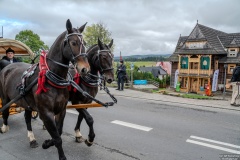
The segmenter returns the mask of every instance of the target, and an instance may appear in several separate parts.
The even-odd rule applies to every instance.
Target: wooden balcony
[[[203,70],[199,69],[201,70],[195,69],[188,69],[190,70],[186,69],[180,69],[179,74],[187,74],[202,75],[212,75],[213,73],[213,69],[209,70],[211,71],[207,70]]]

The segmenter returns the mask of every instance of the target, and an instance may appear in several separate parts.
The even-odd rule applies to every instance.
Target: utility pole
[[[131,88],[133,88],[133,75],[134,65],[132,61],[131,65],[130,69],[131,67]]]
[[[2,33],[0,37],[1,38],[3,38],[3,25],[2,27]]]

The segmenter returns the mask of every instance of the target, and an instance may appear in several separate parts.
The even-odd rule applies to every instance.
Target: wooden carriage
[[[9,47],[15,51],[15,57],[25,57],[23,56],[30,57],[32,60],[35,56],[34,52],[28,47],[28,46],[21,42],[16,40],[10,39],[0,38],[0,59],[2,59],[2,57],[6,55],[6,51]],[[19,113],[23,111],[24,109],[20,107],[15,104],[12,104],[9,110],[10,111],[10,115]],[[35,118],[38,116],[37,112],[33,112],[33,113],[32,117]],[[2,107],[1,98],[0,100],[0,108]],[[0,118],[2,115],[0,111],[0,113]]]

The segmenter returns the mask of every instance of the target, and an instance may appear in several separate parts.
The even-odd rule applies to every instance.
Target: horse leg
[[[5,109],[2,113],[3,123],[3,125],[0,129],[0,133],[7,133],[5,132],[9,131],[8,121],[9,113],[9,108]]]
[[[76,138],[75,141],[79,143],[81,143],[85,140],[82,136],[80,132],[80,126],[83,119],[83,115],[81,111],[83,109],[76,109],[79,113],[76,125],[74,130],[75,130],[76,135],[75,138]]]
[[[91,116],[87,110],[88,109],[84,109],[80,110],[82,111],[84,118],[86,122],[89,127],[89,131],[88,140],[86,138],[85,143],[85,144],[90,147],[91,146],[92,146],[95,136],[94,129],[93,130],[93,125],[94,121],[92,116]]]
[[[60,135],[61,136],[62,135],[63,125],[64,120],[66,113],[66,109],[65,112],[63,112],[55,116],[55,121],[58,131],[58,132]]]
[[[59,160],[66,160],[66,157],[63,150],[62,145],[62,140],[59,133],[55,123],[54,114],[51,112],[47,112],[43,113],[39,113],[40,117],[42,120],[47,130],[51,136],[53,138],[50,140],[45,140],[43,144],[42,143],[42,148],[45,149],[46,149],[54,145],[55,145],[56,149],[57,148],[59,156]],[[63,123],[64,118],[65,117],[62,117],[63,119],[61,120]],[[66,113],[66,110],[65,111]]]
[[[24,113],[25,120],[27,127],[28,132],[28,136],[30,140],[30,146],[31,148],[35,148],[38,147],[38,144],[36,140],[32,131],[31,121],[32,115],[32,111],[26,110],[25,111],[25,115]]]

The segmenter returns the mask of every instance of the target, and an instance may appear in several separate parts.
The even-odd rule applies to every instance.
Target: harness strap
[[[70,82],[72,86],[78,90],[79,92],[83,94],[83,96],[87,97],[91,99],[97,103],[98,103],[104,106],[104,107],[113,106],[114,103],[112,102],[108,102],[104,103],[96,99],[90,95],[86,92],[81,89],[81,87],[72,80]]]
[[[6,109],[10,107],[10,105],[14,103],[23,97],[24,96],[20,94],[18,95],[13,99],[5,105],[0,109],[0,112],[2,112]],[[33,86],[37,84],[38,80],[38,78],[37,78],[29,84],[30,85],[26,87],[25,92],[26,93],[31,89],[32,89]]]

